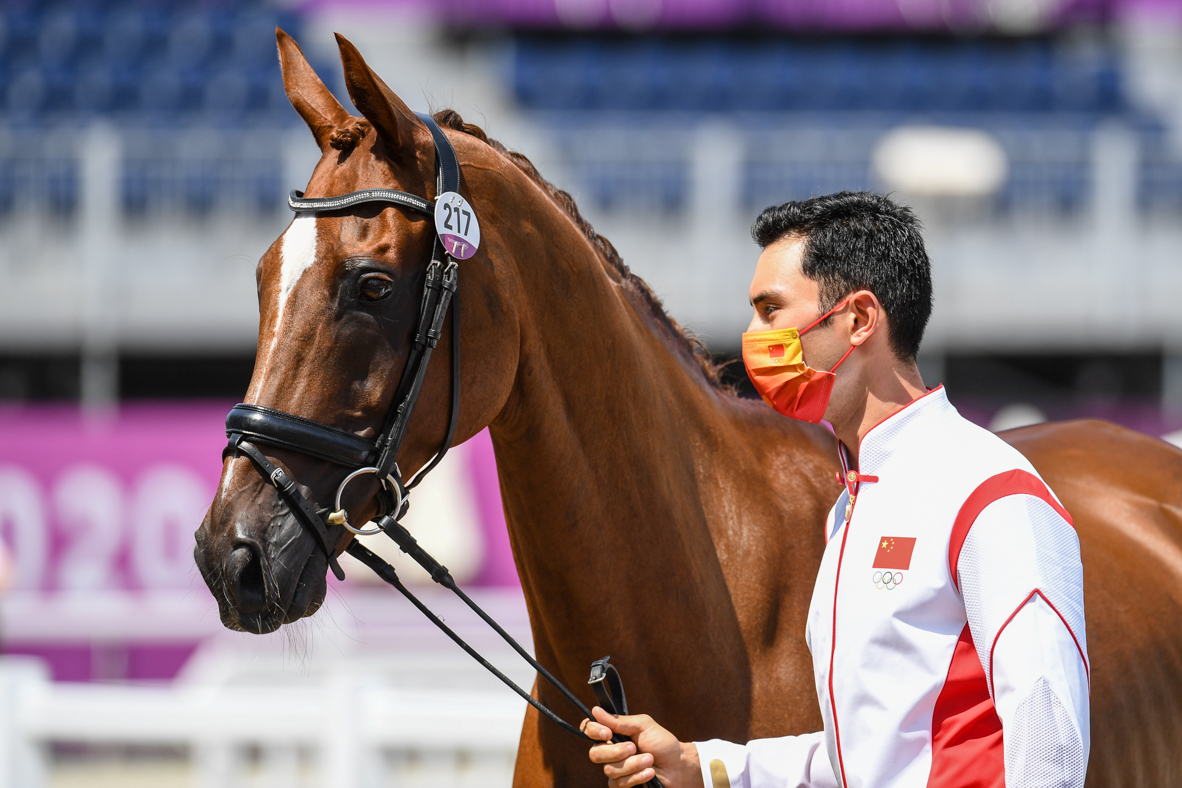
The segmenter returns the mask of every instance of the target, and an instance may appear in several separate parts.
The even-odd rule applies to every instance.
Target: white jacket
[[[939,387],[874,427],[860,442],[860,463],[828,518],[826,547],[814,589],[806,631],[825,731],[738,744],[715,740],[697,743],[706,788],[780,788],[845,786],[849,788],[1017,788],[1082,786],[1089,752],[1089,668],[1085,638],[1082,569],[1078,541],[1069,516],[1026,459],[1002,440],[962,418]]]

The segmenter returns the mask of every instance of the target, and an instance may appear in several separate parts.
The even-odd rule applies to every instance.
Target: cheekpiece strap
[[[448,192],[458,192],[460,187],[460,168],[456,154],[450,142],[437,123],[429,113],[416,113],[417,117],[426,125],[433,137],[436,155],[436,160],[440,176],[439,188],[441,193]]]

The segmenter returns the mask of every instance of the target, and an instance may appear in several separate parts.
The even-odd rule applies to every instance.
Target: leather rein
[[[344,430],[275,409],[242,403],[234,406],[226,417],[227,444],[222,457],[244,454],[277,491],[298,521],[315,537],[337,579],[344,580],[329,525],[339,525],[358,535],[384,533],[429,574],[433,581],[451,590],[588,719],[592,711],[458,587],[449,570],[426,552],[400,522],[409,507],[409,493],[442,459],[453,441],[457,427],[460,396],[460,306],[458,288],[459,265],[439,231],[437,222],[432,258],[428,266],[417,327],[408,359],[380,435],[375,442]],[[452,317],[452,388],[448,433],[441,447],[431,461],[405,485],[396,460],[450,305]],[[574,735],[590,740],[580,729],[562,719],[485,659],[428,608],[403,584],[393,567],[354,538],[345,550],[402,594],[452,640],[544,716]],[[337,487],[333,509],[324,517],[285,470],[272,463],[256,443],[287,449],[352,469]],[[288,204],[297,214],[340,210],[366,203],[388,203],[436,217],[436,203],[413,194],[386,188],[371,188],[336,197],[308,198],[293,190]],[[341,503],[342,492],[353,479],[372,473],[379,481],[379,515],[369,530],[352,527]],[[437,198],[459,193],[461,168],[451,143],[430,114],[416,113],[430,131],[434,142]],[[612,713],[627,714],[627,704],[617,669],[604,658],[593,663],[590,680],[600,705]],[[614,742],[628,739],[617,735]]]

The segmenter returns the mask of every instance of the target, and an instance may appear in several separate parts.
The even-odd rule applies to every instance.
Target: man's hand
[[[595,720],[584,720],[581,727],[588,737],[606,742],[592,746],[589,757],[593,763],[602,764],[611,788],[631,788],[645,784],[656,775],[667,788],[704,788],[699,765],[696,746],[691,743],[683,743],[647,715],[614,716],[597,706],[592,710]],[[633,742],[611,743],[613,732],[632,737]]]

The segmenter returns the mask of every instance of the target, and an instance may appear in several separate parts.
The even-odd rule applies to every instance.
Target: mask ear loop
[[[858,346],[851,344],[850,348],[846,352],[833,367],[830,371],[831,374],[835,372],[854,350]]]
[[[820,317],[811,324],[802,330],[798,331],[798,336],[802,335],[822,322],[849,303],[850,299],[848,297],[837,304],[831,310]],[[832,368],[829,372],[834,373],[849,356],[857,346],[852,344],[846,352]]]
[[[834,314],[843,307],[849,303],[851,297],[848,297],[837,304],[830,310],[803,329],[798,331],[798,336],[803,335]]]

